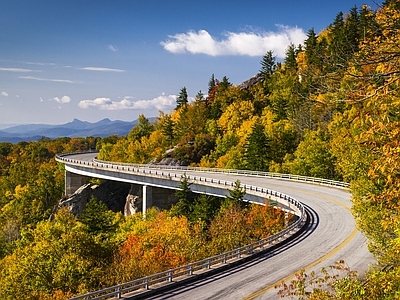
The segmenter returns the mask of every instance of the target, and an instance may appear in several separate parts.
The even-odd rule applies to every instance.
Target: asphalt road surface
[[[356,230],[354,219],[350,211],[351,204],[350,199],[352,195],[346,190],[307,183],[230,174],[214,173],[201,173],[186,170],[186,174],[226,180],[234,182],[238,179],[243,183],[267,188],[288,194],[300,201],[306,206],[310,221],[305,231],[296,239],[256,258],[222,273],[216,274],[192,283],[152,296],[145,299],[248,299],[280,299],[274,286],[282,281],[289,282],[299,270],[305,269],[307,273],[332,265],[339,260],[344,260],[352,270],[357,270],[360,275],[364,274],[370,264],[376,262],[367,249],[366,238]],[[91,160],[92,154],[84,154],[79,156],[74,156],[73,159]],[[170,171],[170,172],[183,174],[183,171]]]

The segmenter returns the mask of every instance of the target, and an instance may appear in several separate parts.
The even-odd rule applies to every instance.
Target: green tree
[[[211,93],[214,89],[216,85],[214,75],[213,73],[209,81],[208,86],[208,94],[210,95]]]
[[[266,79],[269,79],[271,75],[272,75],[276,68],[276,58],[273,54],[273,51],[268,51],[265,55],[264,54],[260,63],[261,65],[260,73],[263,74]]]
[[[297,71],[297,63],[296,58],[297,54],[296,51],[295,46],[291,43],[288,47],[285,53],[285,58],[284,62],[285,66],[285,70]]]
[[[109,237],[110,233],[114,233],[118,225],[118,219],[117,214],[109,210],[105,204],[101,201],[92,196],[81,215],[78,218],[78,220],[87,226],[89,234],[100,235],[104,237]]]
[[[244,156],[246,168],[250,170],[264,171],[268,170],[268,164],[270,157],[269,151],[270,147],[269,144],[269,140],[266,135],[264,126],[261,123],[259,119],[253,124],[250,134],[247,137],[245,143],[245,151]]]
[[[188,103],[188,96],[187,92],[186,87],[182,87],[184,88],[181,88],[179,95],[176,99],[177,106],[176,107],[176,108],[185,107]]]
[[[133,140],[139,140],[143,137],[145,136],[147,137],[152,133],[154,129],[154,125],[150,123],[150,121],[142,114],[140,114],[138,118],[137,125],[132,128],[128,135],[128,139]]]
[[[339,179],[335,169],[335,162],[336,160],[331,151],[329,136],[326,132],[320,131],[310,131],[305,134],[304,140],[300,142],[299,146],[294,153],[294,160],[284,163],[291,173],[307,176],[331,179]]]
[[[160,122],[161,130],[163,134],[166,138],[169,145],[172,145],[175,136],[174,131],[174,127],[175,125],[170,115],[168,114],[162,118]]]
[[[240,180],[236,180],[233,186],[233,189],[228,189],[229,195],[225,196],[225,202],[224,200],[221,207],[221,211],[228,209],[232,206],[243,208],[249,204],[243,200],[246,193],[245,189],[241,186],[241,184]]]
[[[69,298],[75,294],[84,292],[91,289],[100,287],[102,270],[106,261],[112,257],[110,249],[99,243],[88,235],[86,226],[79,222],[66,210],[60,210],[53,221],[41,221],[35,229],[26,230],[19,248],[15,250],[13,254],[7,256],[0,262],[0,299],[16,298],[21,299],[40,299],[56,293],[63,294],[65,298]]]
[[[181,177],[180,185],[178,190],[176,190],[175,195],[176,196],[178,200],[176,204],[171,208],[171,211],[172,215],[177,216],[182,216],[189,217],[191,214],[193,207],[194,203],[194,195],[190,188],[190,184],[187,177],[185,172],[185,174]]]

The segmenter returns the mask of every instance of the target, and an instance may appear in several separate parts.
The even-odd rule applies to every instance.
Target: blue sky
[[[35,0],[2,0],[0,12],[0,125],[30,123],[63,124],[76,118],[93,123],[102,119],[133,121],[141,114],[148,117],[157,116],[160,109],[167,113],[176,106],[175,99],[181,88],[185,86],[190,97],[194,97],[198,91],[207,92],[209,80],[212,74],[218,79],[227,76],[232,84],[239,84],[258,72],[263,54],[272,49],[278,58],[282,57],[289,43],[300,44],[303,40],[307,31],[312,27],[317,33],[329,25],[339,11],[347,12],[356,4],[358,8],[365,3],[376,9],[373,0],[299,1],[291,0],[209,1],[101,0]]]

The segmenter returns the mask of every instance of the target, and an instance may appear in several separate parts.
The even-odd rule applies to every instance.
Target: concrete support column
[[[146,210],[152,206],[152,188],[151,186],[143,185],[142,195],[143,199],[142,204],[142,211],[144,217],[146,214]]]
[[[65,193],[66,195],[70,195],[74,193],[77,189],[86,183],[86,177],[78,174],[72,173],[68,171],[65,171]]]

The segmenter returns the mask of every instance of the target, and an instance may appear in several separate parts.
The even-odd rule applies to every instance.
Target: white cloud
[[[65,95],[66,96],[60,97],[62,98],[55,97],[52,99],[59,103],[62,104],[71,102],[71,98],[70,97]]]
[[[34,70],[19,68],[0,68],[0,71],[15,72],[22,72],[20,73],[29,72],[37,72]]]
[[[4,91],[0,93],[2,94],[1,95],[5,97],[8,97],[10,95],[6,92]]]
[[[30,76],[21,76],[17,78],[24,79],[32,80],[43,81],[52,82],[69,83],[73,84],[78,83],[82,83],[80,82],[70,80],[58,79],[49,79],[36,77]]]
[[[193,31],[169,36],[169,40],[160,43],[166,50],[172,53],[181,53],[204,54],[213,56],[232,55],[262,56],[268,51],[272,50],[278,58],[284,58],[286,50],[290,43],[297,45],[303,43],[306,38],[306,34],[303,29],[296,27],[292,27],[281,25],[277,25],[278,30],[274,32],[241,32],[237,33],[229,32],[224,33],[224,40],[218,40],[212,36],[205,30]]]
[[[35,62],[24,62],[25,64],[32,65],[47,66],[56,66],[56,64],[55,63],[51,63]]]
[[[117,52],[118,50],[119,49],[115,46],[110,44],[108,47],[109,49],[110,50],[114,52]]]
[[[86,67],[82,68],[78,68],[81,70],[95,71],[108,72],[125,72],[125,70],[117,69],[108,68],[98,67]]]
[[[131,97],[126,97],[120,101],[113,101],[109,98],[97,98],[93,100],[83,100],[79,102],[78,106],[83,109],[92,108],[96,108],[102,110],[125,110],[129,109],[136,110],[155,109],[162,110],[168,110],[173,109],[176,105],[176,95],[164,95],[164,94],[150,100],[131,100],[130,101]]]

